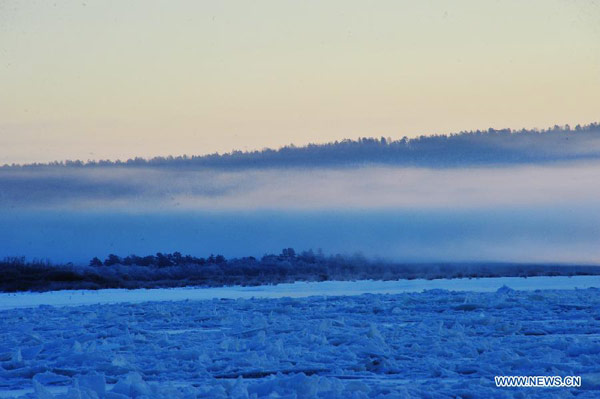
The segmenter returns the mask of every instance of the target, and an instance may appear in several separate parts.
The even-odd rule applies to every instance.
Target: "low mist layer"
[[[594,263],[600,261],[600,211],[590,208],[543,208],[459,210],[258,211],[248,212],[158,212],[152,213],[48,211],[0,213],[0,254],[8,256],[47,257],[54,261],[87,263],[94,255],[103,258],[112,253],[121,255],[179,251],[196,256],[207,256],[213,253],[228,257],[261,256],[267,253],[277,253],[281,248],[322,249],[327,253],[352,254],[358,252],[368,257],[402,261],[470,261],[557,262]]]
[[[187,210],[268,210],[371,209],[476,208],[536,206],[594,206],[600,196],[600,186],[597,182],[600,171],[600,162],[572,162],[548,165],[443,169],[368,166],[356,168],[282,169],[230,171],[212,170],[167,170],[152,168],[118,168],[86,169],[56,168],[0,170],[0,207],[4,209],[29,209],[159,211],[178,209]]]
[[[198,256],[220,253],[228,257],[261,256],[284,247],[323,249],[326,253],[361,254],[397,261],[482,261],[600,263],[600,184],[600,162],[590,160],[517,165],[441,168],[363,165],[359,167],[269,168],[232,169],[140,167],[75,167],[53,166],[0,169],[0,256],[24,256],[85,263],[93,256],[104,257],[111,253],[125,255],[133,253],[180,252]]]

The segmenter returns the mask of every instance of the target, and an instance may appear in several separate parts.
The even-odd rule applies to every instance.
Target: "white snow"
[[[119,303],[138,303],[154,301],[208,300],[217,298],[230,299],[273,298],[291,297],[296,298],[315,296],[336,296],[359,295],[367,293],[378,294],[394,294],[436,289],[443,289],[456,291],[493,292],[503,286],[508,286],[518,290],[554,289],[583,289],[593,287],[600,288],[600,276],[552,276],[528,277],[507,277],[467,279],[455,279],[379,281],[368,280],[356,281],[300,282],[266,286],[240,286],[205,288],[188,287],[148,289],[106,289],[93,291],[87,290],[69,290],[38,293],[27,292],[21,293],[0,293],[0,310],[34,307],[42,305],[61,306],[70,306]]]

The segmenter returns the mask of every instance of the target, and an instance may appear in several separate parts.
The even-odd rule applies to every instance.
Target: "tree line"
[[[392,280],[421,278],[427,279],[515,276],[521,277],[565,275],[600,275],[600,266],[584,265],[503,263],[483,262],[459,263],[432,262],[428,263],[405,263],[366,259],[359,255],[325,255],[320,251],[304,251],[298,254],[291,248],[286,248],[279,254],[268,254],[258,259],[251,256],[228,259],[220,255],[201,258],[181,255],[177,253],[138,257],[134,255],[121,258],[115,255],[109,256],[104,261],[92,260],[91,265],[55,264],[41,260],[28,261],[22,257],[0,259],[0,291],[8,292],[23,291],[44,291],[70,289],[135,288],[149,288],[191,286],[208,287],[235,285],[252,286],[269,284],[290,283],[297,281],[358,280]]]
[[[114,254],[110,254],[102,261],[98,256],[91,259],[89,266],[94,267],[111,266],[115,265],[134,266],[169,267],[175,266],[192,265],[200,266],[213,264],[218,265],[227,263],[227,259],[222,255],[216,255],[212,254],[206,258],[187,255],[183,255],[179,252],[167,253],[159,252],[155,255],[139,256],[134,254],[123,257]],[[312,250],[308,251],[304,251],[300,254],[296,256],[296,251],[292,248],[284,248],[279,255],[267,254],[262,257],[261,262],[289,260],[294,260],[314,263],[318,257],[323,258],[321,250],[316,255]],[[233,259],[234,263],[241,262],[257,262],[256,257],[251,256],[238,259]]]
[[[312,167],[369,163],[442,167],[502,163],[521,163],[600,158],[600,123],[593,123],[586,125],[578,125],[572,128],[568,125],[539,130],[535,129],[495,129],[467,131],[445,135],[423,135],[413,138],[404,137],[399,139],[367,137],[354,140],[349,139],[321,144],[311,144],[304,146],[289,145],[278,149],[266,149],[251,151],[234,151],[222,154],[188,155],[147,158],[136,157],[124,161],[118,160],[58,161],[45,164],[39,163],[23,165],[4,165],[4,167],[40,167],[49,166],[72,167],[128,167],[217,168]]]

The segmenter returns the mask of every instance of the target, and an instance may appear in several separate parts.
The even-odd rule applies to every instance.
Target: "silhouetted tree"
[[[295,250],[292,248],[284,248],[282,251],[282,252],[281,256],[285,258],[294,258],[296,255]]]
[[[122,263],[121,262],[121,258],[116,255],[112,254],[110,254],[106,260],[105,258],[104,264],[105,266],[109,266]]]
[[[222,255],[217,255],[215,258],[215,263],[217,264],[221,264],[226,262],[226,258]]]
[[[101,260],[97,257],[95,257],[90,261],[89,266],[96,267],[102,266],[103,264]]]
[[[184,264],[183,263],[184,260],[181,253],[179,252],[174,252],[170,257],[171,261],[176,265]]]
[[[171,266],[173,265],[169,258],[160,252],[156,254],[157,264],[158,267],[166,267]]]

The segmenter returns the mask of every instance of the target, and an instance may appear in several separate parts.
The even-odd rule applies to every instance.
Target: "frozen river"
[[[390,399],[407,397],[416,398],[544,398],[551,397],[588,399],[600,397],[600,289],[600,277],[571,277],[499,278],[446,280],[376,281],[301,283],[257,287],[189,288],[141,290],[115,290],[4,294],[0,295],[0,397],[51,399],[99,398],[110,399],[139,398],[322,398]],[[494,387],[495,375],[535,375],[582,376],[582,388],[506,389]]]

